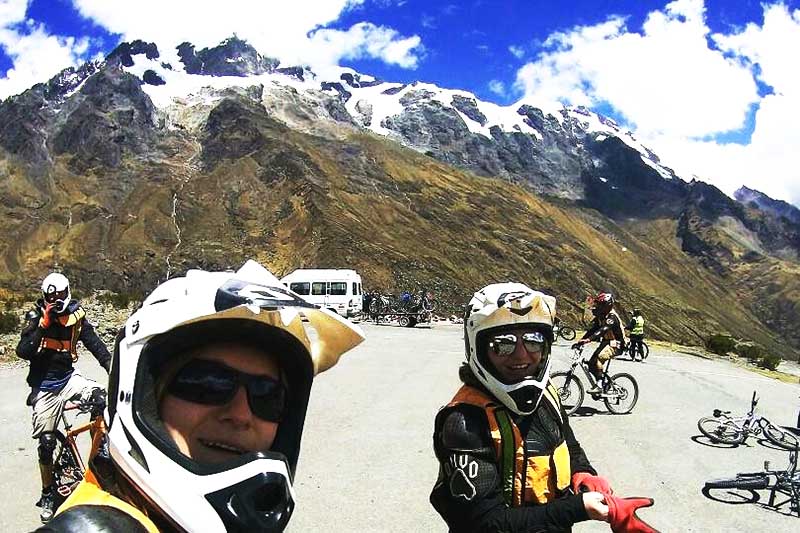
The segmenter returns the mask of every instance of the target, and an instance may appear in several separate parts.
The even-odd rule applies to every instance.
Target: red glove
[[[605,495],[609,495],[613,494],[613,490],[610,485],[607,479],[599,476],[595,476],[587,472],[578,472],[573,474],[571,479],[573,492],[576,494],[583,492],[591,492],[591,491],[603,493]]]
[[[633,497],[627,498],[622,498],[614,496],[606,495],[605,502],[608,506],[609,510],[609,520],[611,528],[614,533],[659,533],[659,532],[641,520],[636,515],[636,510],[640,508],[653,506],[654,500],[650,498]]]
[[[51,313],[55,305],[54,303],[47,303],[43,311],[43,316],[40,318],[39,325],[41,328],[45,329],[49,328],[52,323],[52,318]]]

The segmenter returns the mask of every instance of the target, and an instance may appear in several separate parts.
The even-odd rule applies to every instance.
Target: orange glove
[[[613,494],[613,490],[610,485],[607,479],[602,477],[593,475],[587,472],[577,472],[571,476],[571,483],[574,494],[578,494],[582,492],[599,492],[605,495],[609,495]]]
[[[47,303],[43,311],[43,316],[40,318],[39,325],[42,329],[48,329],[52,324],[52,318],[51,313],[55,305],[54,303]]]
[[[622,498],[614,496],[606,495],[605,502],[608,506],[609,510],[609,520],[611,528],[614,533],[659,533],[658,531],[639,519],[636,515],[637,509],[654,505],[654,500],[650,498],[633,497],[627,498]]]

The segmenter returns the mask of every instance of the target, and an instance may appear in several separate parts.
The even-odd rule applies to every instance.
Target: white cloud
[[[63,37],[49,34],[43,25],[25,18],[29,0],[3,0],[0,4],[0,46],[12,62],[12,66],[0,80],[0,98],[20,93],[37,83],[47,80],[65,68],[71,66],[76,66],[85,61],[85,55],[89,47],[89,41],[85,38]]]
[[[226,0],[222,9],[218,0],[194,0],[189,6],[182,2],[165,2],[161,0],[71,0],[77,9],[86,17],[126,40],[139,39],[159,43],[159,49],[167,60],[174,61],[174,46],[187,40],[199,48],[214,46],[234,33],[249,42],[263,54],[276,57],[286,64],[303,64],[327,66],[343,58],[373,57],[406,68],[415,68],[422,49],[419,36],[404,37],[393,29],[362,22],[354,25],[345,31],[323,28],[338,19],[343,12],[360,7],[366,0],[295,0],[291,2],[280,0]]]
[[[491,80],[488,84],[488,89],[493,93],[497,95],[502,97],[506,96],[507,92],[505,84],[499,80]]]
[[[321,29],[312,33],[310,37],[311,47],[316,51],[315,57],[324,61],[325,64],[335,64],[341,59],[357,59],[365,57],[378,58],[389,64],[395,64],[404,68],[416,68],[420,54],[424,49],[418,36],[403,38],[397,31],[390,28],[362,22],[354,25],[346,31],[327,29]]]
[[[522,59],[525,55],[525,51],[523,47],[514,45],[510,45],[508,48],[509,52],[513,55],[518,59]]]
[[[688,177],[694,176],[714,184],[729,194],[743,184],[800,205],[800,166],[788,160],[800,144],[800,72],[796,67],[796,50],[800,48],[800,11],[791,12],[782,5],[764,5],[764,24],[751,23],[739,32],[712,35],[705,20],[704,0],[677,0],[648,15],[640,31],[628,29],[624,18],[614,17],[599,25],[578,27],[551,35],[544,44],[545,51],[518,71],[515,87],[524,91],[528,100],[549,105],[556,101],[592,107],[600,104],[611,105],[627,122],[638,138],[657,152],[664,163]],[[710,141],[717,135],[741,130],[755,105],[755,130],[748,145],[726,144]],[[774,88],[776,94],[764,97],[758,95],[756,78]]]

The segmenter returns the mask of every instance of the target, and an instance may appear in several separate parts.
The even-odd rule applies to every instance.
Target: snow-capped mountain
[[[606,165],[609,138],[631,149],[642,164],[653,171],[649,173],[669,181],[676,178],[674,172],[660,162],[657,156],[612,120],[580,107],[547,108],[525,100],[506,107],[480,100],[468,91],[448,89],[421,82],[403,84],[382,81],[346,68],[332,68],[319,74],[304,67],[281,67],[277,60],[262,56],[247,43],[234,37],[211,49],[196,50],[189,42],[178,46],[178,62],[165,62],[155,44],[138,41],[120,44],[105,60],[141,80],[143,90],[156,108],[155,122],[170,128],[192,128],[202,123],[209,110],[231,90],[246,91],[273,115],[295,129],[332,135],[343,134],[340,128],[365,129],[452,164],[486,176],[505,178],[549,195],[577,199],[585,198],[587,177],[593,178],[593,187],[617,190],[630,184],[618,182],[618,172]],[[75,76],[89,77],[98,66],[94,65],[80,73],[70,73],[70,83],[63,85],[63,100],[81,88]]]

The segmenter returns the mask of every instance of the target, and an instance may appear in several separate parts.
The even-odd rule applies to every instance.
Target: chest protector
[[[519,429],[512,419],[507,409],[488,395],[472,387],[463,385],[449,405],[467,404],[481,407],[486,414],[502,480],[504,499],[510,507],[519,507],[531,504],[541,504],[549,502],[562,494],[570,484],[571,476],[570,457],[568,448],[562,436],[561,441],[550,455],[528,455],[525,449],[525,443]],[[543,396],[545,402],[549,403],[557,414],[559,422],[563,425],[560,401],[557,392],[552,384],[548,384]]]
[[[119,498],[112,495],[102,489],[91,469],[87,469],[85,473],[85,478],[81,481],[77,487],[59,508],[56,514],[60,514],[70,508],[81,505],[92,505],[112,507],[121,511],[129,515],[139,522],[150,533],[160,533],[155,524],[140,510]]]
[[[48,349],[61,352],[70,352],[73,362],[77,361],[77,342],[80,336],[83,323],[85,316],[85,312],[82,307],[77,307],[73,312],[55,317],[55,323],[50,326],[45,332],[41,342],[40,349]]]

